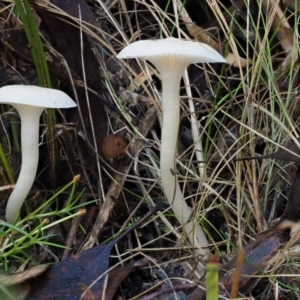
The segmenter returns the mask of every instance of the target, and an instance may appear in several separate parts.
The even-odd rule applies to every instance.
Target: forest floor
[[[2,159],[0,208],[3,216],[0,226],[0,262],[3,272],[11,274],[21,272],[23,278],[20,282],[13,276],[0,281],[0,287],[5,299],[15,299],[15,290],[8,285],[19,284],[18,294],[28,299],[216,299],[299,299],[300,292],[299,273],[300,269],[299,236],[300,151],[299,128],[299,16],[298,1],[232,1],[192,0],[180,1],[141,0],[89,1],[77,0],[25,1],[34,17],[27,23],[14,5],[17,1],[3,0],[0,4],[0,87],[15,84],[42,85],[60,89],[76,101],[78,108],[56,112],[54,122],[49,111],[44,114],[41,123],[40,160],[36,180],[17,222],[13,226],[4,221],[5,207],[13,184],[21,166],[20,121],[13,108],[3,105],[1,109],[2,116],[1,143],[6,155],[7,165]],[[202,228],[208,240],[207,256],[199,255],[198,247],[192,247],[165,198],[160,179],[160,154],[163,113],[161,103],[161,78],[154,66],[144,59],[120,60],[116,56],[125,46],[135,41],[160,38],[172,37],[208,44],[226,58],[227,64],[192,64],[183,75],[180,90],[180,123],[175,171],[186,202],[192,209],[194,222]],[[42,40],[43,50],[35,54],[47,63],[40,66],[33,56],[38,39]],[[47,264],[54,264],[31,278],[33,270]],[[39,38],[28,39],[36,27]],[[127,229],[126,236],[117,237]],[[68,295],[68,284],[73,294]]]

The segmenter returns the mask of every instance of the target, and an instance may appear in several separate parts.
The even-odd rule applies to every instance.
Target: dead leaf
[[[109,300],[114,298],[113,297],[117,289],[126,277],[131,273],[134,268],[132,265],[128,265],[123,267],[119,266],[110,271],[108,275],[108,279],[107,288],[105,294],[105,300]]]
[[[50,265],[40,265],[14,274],[8,275],[10,274],[0,274],[0,299],[13,300],[23,300],[28,294],[30,290],[30,285],[29,280],[38,276],[47,270]]]
[[[31,281],[31,289],[27,299],[32,300],[62,299],[67,300],[82,299],[86,300],[93,299],[101,299],[104,284],[106,280],[109,263],[110,253],[117,242],[142,223],[148,218],[160,209],[157,205],[135,224],[120,235],[106,244],[95,247],[82,252],[80,254],[74,255],[51,267],[45,272],[38,277]],[[119,281],[128,275],[130,268],[121,274],[120,273]],[[110,300],[113,295],[113,290],[107,295],[111,295],[104,299]],[[112,286],[112,287],[115,292],[116,287]]]
[[[146,72],[144,71],[142,71],[138,76],[134,78],[133,82],[128,86],[128,90],[132,92],[134,92],[137,88],[141,86],[148,80],[148,76]],[[149,73],[151,76],[154,75],[154,71],[152,70],[150,70]]]
[[[107,271],[109,258],[111,250],[119,238],[117,238],[104,245],[95,247],[66,259],[63,261],[51,267],[42,275],[32,281],[32,287],[27,300],[63,299],[67,300],[80,299],[80,297],[85,291],[89,291],[82,299],[89,299],[92,295],[96,299],[100,299],[104,282],[105,282],[106,276],[101,276]],[[95,280],[95,284],[91,287],[90,286]]]
[[[287,205],[283,214],[280,219],[280,223],[286,220],[297,222],[300,220],[300,167],[299,165],[293,182],[291,188],[288,198],[287,203]]]
[[[238,57],[232,53],[228,53],[226,57],[227,63],[232,66],[235,67],[239,67],[243,68],[247,67],[247,66],[250,62],[248,60],[238,56]]]
[[[267,267],[269,262],[274,256],[282,247],[288,241],[289,237],[280,232],[273,233],[263,237],[258,238],[257,240],[249,244],[245,249],[245,259],[241,271],[239,290],[239,292],[243,292],[251,286],[257,279],[254,275],[261,274]],[[221,267],[220,277],[219,282],[220,286],[224,286],[227,291],[231,290],[232,282],[232,274],[236,267],[236,258],[233,258],[231,261]]]
[[[41,266],[37,266],[24,271],[9,275],[7,274],[0,274],[0,285],[3,286],[9,286],[24,282],[25,281],[36,277],[46,271],[49,266],[50,265],[39,265]]]
[[[286,148],[287,149],[281,148],[277,151],[266,156],[263,157],[265,158],[273,158],[283,160],[285,161],[300,162],[300,149],[297,144],[293,141],[291,141],[286,147]],[[300,139],[298,139],[298,140],[300,144]]]

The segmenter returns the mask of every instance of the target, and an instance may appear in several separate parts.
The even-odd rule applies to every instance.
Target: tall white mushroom
[[[199,248],[199,252],[204,255],[208,252],[208,242],[201,228],[197,223],[190,220],[191,214],[191,210],[186,203],[176,177],[175,160],[175,156],[179,124],[180,110],[180,101],[179,97],[180,81],[185,69],[190,63],[214,63],[218,62],[225,63],[226,61],[218,52],[206,44],[190,41],[184,41],[174,38],[168,38],[160,40],[147,40],[135,42],[127,46],[116,56],[123,59],[132,58],[143,58],[149,60],[158,70],[161,76],[162,84],[162,94],[163,122],[161,144],[160,164],[162,185],[165,195],[177,218],[182,225],[192,245]]]
[[[76,103],[67,95],[61,91],[53,89],[34,86],[16,85],[11,85],[0,88],[0,104],[9,104],[14,106],[20,116],[21,122],[21,141],[22,161],[21,170],[15,187],[8,201],[6,209],[6,219],[8,223],[13,223],[23,203],[31,188],[35,178],[39,159],[39,150],[38,146],[39,140],[39,120],[42,112],[47,108],[68,108],[75,107]]]

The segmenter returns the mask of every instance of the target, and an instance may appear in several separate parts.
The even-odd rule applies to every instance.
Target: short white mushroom
[[[127,46],[116,56],[123,59],[132,58],[143,58],[149,60],[158,70],[161,76],[162,84],[162,96],[163,118],[160,161],[161,175],[162,184],[165,195],[177,218],[182,225],[192,245],[199,248],[198,253],[205,255],[208,251],[208,241],[199,224],[190,220],[191,214],[191,210],[186,203],[176,177],[175,162],[175,156],[179,124],[180,110],[180,101],[179,97],[180,81],[185,69],[190,63],[214,63],[218,62],[225,63],[225,58],[207,44],[190,41],[184,41],[174,38],[168,38],[160,40],[147,40],[135,42]]]
[[[39,149],[38,145],[39,141],[39,120],[42,112],[47,108],[68,108],[75,107],[76,103],[67,95],[61,91],[53,89],[34,86],[16,85],[11,85],[0,88],[0,104],[9,104],[15,107],[21,119],[21,141],[22,161],[21,170],[15,187],[8,201],[6,209],[6,221],[12,224],[18,214],[23,203],[31,188],[35,178],[39,159]]]

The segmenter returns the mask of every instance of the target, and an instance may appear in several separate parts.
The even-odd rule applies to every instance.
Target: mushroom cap
[[[135,42],[125,47],[117,56],[117,58],[143,58],[150,59],[154,57],[168,55],[178,56],[188,58],[189,62],[192,63],[225,62],[226,64],[226,59],[222,56],[215,50],[207,44],[198,42],[190,41],[186,41],[171,37],[163,39],[157,40],[143,40]]]
[[[67,108],[76,107],[77,105],[68,95],[63,92],[59,90],[54,89],[35,86],[25,85],[8,85],[0,88],[0,103],[4,103],[13,105],[16,104],[21,104],[34,106],[48,108]]]

